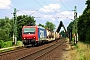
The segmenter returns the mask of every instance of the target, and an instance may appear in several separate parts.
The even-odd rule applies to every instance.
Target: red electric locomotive
[[[45,29],[38,26],[23,26],[22,31],[22,40],[24,45],[29,45],[30,44],[35,45],[40,43],[46,40],[46,30]]]

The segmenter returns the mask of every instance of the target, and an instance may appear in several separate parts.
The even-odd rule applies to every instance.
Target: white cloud
[[[28,10],[28,11],[25,10],[25,11],[20,11],[20,12],[18,12],[18,15],[23,15],[24,13],[25,15],[31,15],[32,14],[32,16],[34,16],[34,17],[40,17],[40,18],[38,18],[39,19],[39,21],[37,20],[37,18],[35,20],[37,20],[37,24],[40,23],[40,21],[42,21],[42,23],[41,24],[45,23],[47,21],[53,22],[56,26],[57,27],[60,21],[63,21],[64,24],[66,28],[71,21],[71,19],[73,19],[74,18],[74,12],[72,11],[70,12],[69,11],[60,11],[61,6],[59,4],[56,5],[56,4],[49,4],[48,6],[44,6],[44,8],[40,8],[38,11],[37,10]],[[47,10],[46,12],[45,9]],[[44,9],[44,8],[46,8]],[[55,9],[53,10],[53,9]],[[47,12],[47,11],[49,11]],[[51,8],[50,8],[51,7]],[[48,13],[49,12],[49,13]]]
[[[40,11],[45,12],[53,12],[53,10],[57,10],[61,8],[62,7],[58,4],[50,4],[47,6],[42,6],[44,7],[40,9]]]
[[[65,17],[70,19],[74,19],[74,12],[73,11],[69,12],[71,11],[64,11],[60,13]]]
[[[10,0],[0,0],[0,9],[9,9],[10,7],[8,6],[12,3],[11,2]]]

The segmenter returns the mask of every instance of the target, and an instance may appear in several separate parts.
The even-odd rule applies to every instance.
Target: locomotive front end
[[[23,44],[25,45],[34,44],[36,42],[37,38],[36,31],[36,27],[24,26],[22,30],[22,36]]]

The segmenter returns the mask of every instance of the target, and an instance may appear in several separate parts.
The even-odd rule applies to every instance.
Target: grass
[[[12,47],[13,46],[12,41],[8,41],[6,42],[1,43],[2,46],[3,44],[2,48]],[[16,47],[17,46],[22,46],[23,45],[22,41],[17,41]]]
[[[3,47],[2,48],[5,48],[4,50],[0,50],[0,52],[6,52],[6,51],[14,50],[14,48],[12,48],[13,45],[12,45],[12,41],[3,42]],[[17,41],[17,45],[16,46],[22,46],[23,44],[22,41]],[[8,47],[9,47],[9,48]],[[8,49],[7,49],[8,48]]]
[[[90,60],[90,45],[89,44],[81,43],[83,42],[78,42],[77,46],[76,44],[75,47],[77,49],[75,49],[71,51],[72,59],[73,60]]]
[[[0,52],[6,52],[12,50],[14,50],[14,48],[8,48],[10,49],[0,50]]]

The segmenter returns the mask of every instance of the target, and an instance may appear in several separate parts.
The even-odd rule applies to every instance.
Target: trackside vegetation
[[[14,26],[14,22],[13,18],[10,19],[7,17],[0,19],[0,48],[4,48],[13,46],[12,42],[13,40],[13,32]],[[36,20],[34,20],[34,17],[26,15],[20,15],[22,16],[18,16],[17,19],[17,28],[18,26],[17,31],[17,40],[18,38],[17,45],[19,45],[22,41],[21,40],[22,26],[27,25],[35,25]],[[21,42],[20,43],[20,41],[21,41]]]
[[[83,12],[81,16],[80,16],[76,19],[77,21],[77,26],[78,30],[77,28],[79,37],[79,42],[74,46],[77,48],[71,51],[69,52],[71,52],[71,56],[72,60],[90,60],[90,0],[86,0],[86,4],[85,2],[86,6],[86,7]],[[73,28],[74,24],[75,21],[74,21],[70,23],[68,27],[69,28],[67,29],[72,28],[72,33],[74,33],[74,26]]]
[[[0,40],[0,48],[12,47],[13,46],[12,41],[8,41],[4,42],[3,40]],[[22,44],[23,46],[22,41],[17,41],[17,46],[22,46]]]
[[[79,37],[79,41],[90,44],[90,0],[87,0],[85,4],[86,4],[86,7],[81,16],[80,16],[76,19],[77,21],[77,28],[79,29],[77,29]],[[75,29],[74,30],[75,23],[74,25],[75,20],[69,24],[67,28],[67,29],[72,28],[72,32],[74,35]]]
[[[71,55],[71,60],[90,60],[90,45],[88,44],[86,44],[82,42],[78,42],[78,44],[73,47],[76,48],[70,51]]]
[[[82,15],[78,18],[78,27],[79,39],[80,41],[90,44],[90,0],[87,0],[86,3],[87,6],[86,6],[85,10],[84,10]]]

